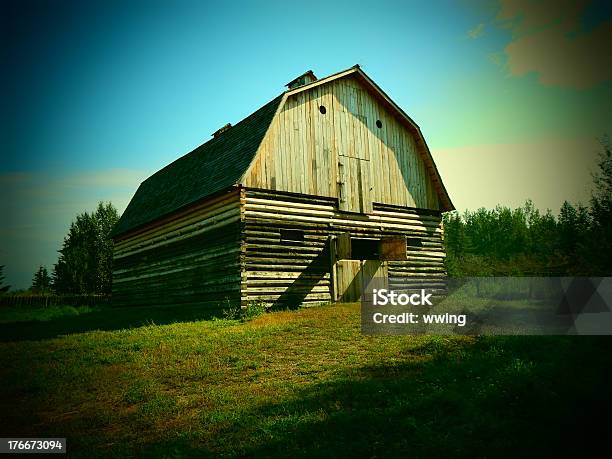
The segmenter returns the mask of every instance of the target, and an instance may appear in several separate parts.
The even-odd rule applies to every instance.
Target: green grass
[[[52,325],[54,335],[72,330],[58,325],[65,319],[76,333],[50,338],[38,329],[19,329],[22,334],[0,344],[1,411],[2,421],[1,436],[67,436],[69,453],[75,457],[107,457],[152,456],[171,457],[426,457],[461,456],[466,457],[529,456],[571,451],[572,439],[578,438],[585,447],[600,426],[593,416],[606,405],[610,384],[610,340],[598,337],[371,337],[360,335],[359,305],[339,305],[263,315],[247,322],[232,320],[193,320],[195,313],[176,310],[173,316],[194,321],[159,325],[172,320],[171,309],[145,308],[137,311],[105,310],[21,323]],[[101,323],[107,331],[89,331],[103,315],[115,317]]]

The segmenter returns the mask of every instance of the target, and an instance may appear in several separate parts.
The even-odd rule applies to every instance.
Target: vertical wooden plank
[[[400,168],[399,147],[399,142],[398,138],[399,134],[398,124],[395,118],[389,115],[388,114],[387,120],[392,130],[393,167],[396,178],[394,182],[396,184],[392,188],[392,197],[393,201],[398,203],[401,202],[400,194],[403,190],[403,179]]]
[[[276,128],[276,134],[279,140],[279,147],[276,153],[278,156],[277,181],[277,190],[287,190],[287,175],[286,153],[287,149],[286,140],[286,131],[285,122],[287,109],[286,105],[279,114],[279,119]]]
[[[325,188],[325,195],[337,197],[337,186],[332,177],[336,175],[337,166],[333,149],[333,139],[331,134],[331,130],[333,123],[334,112],[332,99],[329,93],[330,92],[329,85],[318,87],[320,97],[320,101],[319,105],[323,105],[326,109],[325,115],[321,114],[317,109],[317,116],[319,121],[320,129],[319,133],[320,139],[320,147],[319,152],[322,162],[321,173],[324,178]]]
[[[353,302],[358,301],[362,290],[362,262],[358,260],[339,260],[337,264],[338,276],[338,293],[341,301],[348,302]]]
[[[351,212],[360,212],[360,186],[359,163],[360,159],[354,158],[349,158],[351,166],[351,175],[349,179],[351,186]]]
[[[406,156],[405,158],[403,139],[403,131],[397,120],[394,120],[396,128],[396,157],[398,165],[398,175],[401,181],[398,185],[397,190],[398,201],[399,205],[404,205],[406,193],[406,189],[405,184],[406,183],[405,172],[406,169],[405,164]]]
[[[404,154],[404,162],[405,172],[407,179],[406,187],[405,192],[405,196],[404,205],[409,206],[411,205],[411,194],[410,190],[411,184],[410,180],[411,174],[410,167],[410,159],[412,155],[412,148],[410,140],[405,131],[404,131],[402,136],[404,148],[403,150]]]
[[[351,254],[351,240],[350,233],[344,232],[337,236],[336,241],[336,245],[335,254],[338,260],[349,259]]]
[[[318,87],[310,91],[310,96],[307,102],[307,114],[309,125],[307,145],[308,144],[309,157],[311,176],[311,181],[309,189],[309,194],[315,195],[321,193],[325,193],[321,184],[321,160],[318,154],[318,141],[316,133],[318,132],[318,120],[316,116],[318,114],[317,105]]]
[[[289,122],[287,127],[288,131],[288,138],[289,140],[287,154],[289,161],[288,167],[289,167],[288,173],[290,178],[290,189],[294,190],[297,192],[301,192],[299,182],[299,174],[297,166],[297,154],[295,128],[296,97],[292,95],[288,114],[289,118]]]
[[[347,170],[348,171],[346,183],[347,194],[348,206],[347,210],[354,212],[356,207],[355,200],[358,195],[355,191],[356,180],[355,167],[355,159],[347,156],[345,160],[347,165],[348,165]]]
[[[350,127],[348,123],[348,106],[347,108],[348,100],[348,95],[346,90],[346,86],[339,82],[337,86],[339,90],[340,99],[341,103],[340,120],[340,128],[339,135],[341,140],[339,154],[344,155],[348,155],[349,149],[349,145],[351,137]]]
[[[301,92],[298,101],[298,109],[297,113],[298,117],[298,129],[296,132],[298,139],[301,163],[300,172],[301,193],[309,194],[309,190],[308,181],[310,165],[307,148],[307,140],[306,133],[308,129],[306,115],[306,100],[309,95],[309,91]]]
[[[421,173],[420,188],[421,190],[419,207],[424,208],[428,207],[427,206],[425,189],[425,185],[427,174],[423,160],[419,161],[419,162]]]
[[[391,155],[389,147],[389,128],[385,114],[385,111],[381,109],[379,112],[380,119],[382,123],[381,133],[383,158],[382,166],[387,176],[383,181],[383,191],[382,202],[393,202],[391,198],[391,189],[393,178],[391,174],[391,164],[390,157]]]
[[[418,180],[417,160],[415,152],[415,147],[414,142],[410,142],[411,149],[410,154],[409,161],[410,175],[409,173],[410,180],[408,189],[410,193],[410,198],[409,205],[416,206],[417,199],[416,194],[416,184]]]
[[[337,152],[337,155],[346,155],[343,147],[343,136],[346,135],[345,127],[343,126],[344,110],[344,103],[342,95],[342,87],[338,82],[334,82],[332,87],[333,89],[337,104],[337,108],[335,112],[334,127],[335,144]]]
[[[288,116],[288,148],[286,153],[288,160],[288,168],[290,188],[289,189],[295,190],[297,192],[301,192],[299,184],[299,179],[298,170],[296,166],[297,162],[297,154],[295,128],[296,97],[292,97],[289,111],[287,112]]]
[[[397,173],[394,148],[393,143],[394,130],[385,110],[382,114],[382,120],[386,134],[387,157],[388,165],[388,171],[390,175],[388,193],[388,199],[392,202],[396,202],[395,197],[395,191],[398,178],[397,177]]]
[[[369,160],[360,160],[361,171],[361,176],[362,188],[361,193],[363,205],[360,212],[367,213],[372,213],[373,209],[372,197],[371,188],[371,173],[370,169],[371,163]]]
[[[306,193],[305,186],[305,155],[302,138],[304,127],[303,125],[304,119],[302,115],[302,111],[304,96],[304,91],[296,96],[296,103],[294,117],[294,137],[295,143],[294,147],[296,155],[295,156],[295,162],[294,166],[296,171],[296,175],[298,180],[300,193]]]
[[[347,199],[346,168],[347,170],[346,159],[348,158],[341,156],[337,156],[338,170],[338,174],[337,193],[339,205],[339,210],[348,210],[349,206]]]
[[[359,149],[360,145],[359,132],[359,121],[357,117],[356,98],[356,90],[352,86],[348,85],[346,86],[347,94],[348,109],[346,115],[349,128],[349,139],[351,139],[347,146],[347,154],[352,157],[357,158],[359,157]],[[352,80],[348,79],[346,80],[349,82]]]
[[[367,160],[371,159],[370,153],[369,142],[370,134],[368,125],[371,121],[369,117],[367,101],[367,95],[363,89],[359,89],[358,93],[359,99],[359,111],[361,118],[361,124],[360,128],[361,134],[360,144],[362,149],[362,157]]]
[[[396,184],[392,188],[392,198],[393,202],[400,202],[400,189],[402,188],[403,180],[401,173],[398,154],[398,133],[397,124],[395,118],[388,114],[387,117],[387,121],[389,125],[392,130],[392,141],[391,139],[393,169],[395,177],[394,183]]]
[[[276,118],[272,121],[271,132],[276,133],[273,135],[269,135],[268,148],[267,152],[267,156],[271,160],[272,164],[270,168],[270,175],[267,179],[267,188],[272,189],[276,189],[276,182],[278,175],[278,153],[279,149],[278,140],[278,135],[276,135],[278,123]]]
[[[338,301],[339,297],[338,295],[337,262],[338,261],[336,249],[337,241],[336,237],[332,235],[328,240],[330,251],[330,264],[331,268],[330,277],[330,296],[333,301]]]
[[[326,150],[324,150],[328,160],[330,174],[328,178],[329,180],[328,184],[331,196],[337,197],[339,175],[338,162],[338,154],[335,127],[338,114],[338,102],[332,89],[334,87],[328,84],[325,88],[325,99],[327,102],[330,110],[328,111],[329,117],[326,121],[326,126],[325,133],[326,137],[325,144]]]
[[[370,155],[372,167],[372,200],[380,202],[381,185],[383,180],[382,168],[379,145],[379,135],[378,128],[375,123],[378,118],[378,114],[372,98],[370,94],[368,94],[368,106],[371,119],[370,129],[371,133],[370,140]]]

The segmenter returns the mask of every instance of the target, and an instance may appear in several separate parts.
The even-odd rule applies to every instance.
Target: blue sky
[[[142,179],[208,139],[211,133],[228,122],[235,123],[281,92],[288,81],[310,68],[320,77],[358,64],[421,126],[457,209],[491,207],[498,203],[516,206],[530,196],[539,207],[557,209],[563,200],[586,200],[598,137],[611,129],[612,74],[606,47],[612,40],[612,15],[606,2],[545,2],[544,7],[526,1],[392,2],[191,2],[88,2],[32,1],[2,3],[1,51],[2,107],[0,189],[5,198],[0,209],[5,217],[0,227],[0,264],[6,265],[7,281],[17,287],[26,287],[39,263],[51,267],[72,218],[79,212],[93,209],[98,200],[111,200],[122,211]]]

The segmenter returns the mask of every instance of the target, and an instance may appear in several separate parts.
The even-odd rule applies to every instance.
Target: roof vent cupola
[[[232,127],[231,123],[228,123],[213,133],[212,136],[215,138]]]
[[[308,70],[308,71],[294,79],[285,85],[289,90],[317,81],[317,77],[314,74],[312,70]]]

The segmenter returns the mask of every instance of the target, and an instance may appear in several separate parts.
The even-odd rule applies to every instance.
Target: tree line
[[[593,175],[594,189],[588,206],[564,202],[556,218],[550,211],[541,213],[529,199],[522,207],[514,209],[498,205],[494,210],[480,209],[463,213],[451,212],[444,215],[445,244],[447,253],[446,268],[450,276],[535,275],[609,276],[612,272],[612,159],[610,142],[607,138],[602,141],[603,150],[600,154],[597,172]]]

